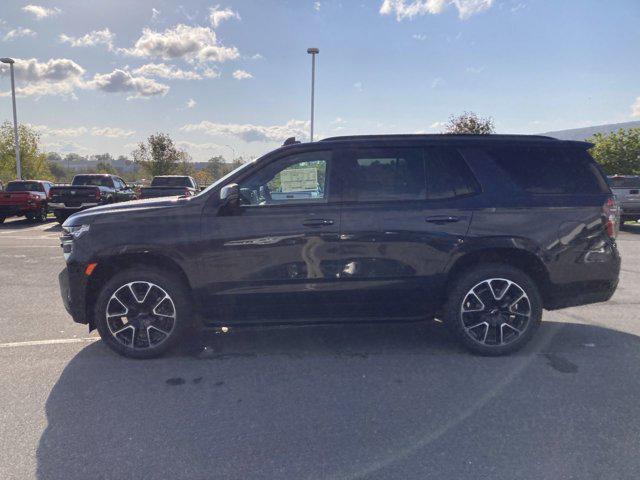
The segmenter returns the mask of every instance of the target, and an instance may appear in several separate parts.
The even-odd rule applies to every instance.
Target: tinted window
[[[185,177],[155,177],[152,181],[152,186],[165,186],[188,187],[192,187],[191,182],[189,178]]]
[[[42,192],[43,188],[41,184],[37,182],[8,182],[6,190],[8,192],[24,192],[28,191],[35,192]]]
[[[240,183],[241,203],[245,205],[255,205],[262,206],[276,204],[287,204],[325,201],[327,193],[326,185],[327,179],[326,173],[331,156],[331,151],[321,151],[294,154],[267,165]]]
[[[492,155],[499,167],[505,171],[519,187],[528,192],[539,194],[585,194],[608,193],[608,186],[594,162],[586,151],[555,148],[548,148],[524,147],[522,148],[500,148],[492,149],[488,152]]]
[[[640,189],[640,177],[609,177],[609,183],[612,188],[625,188]]]
[[[427,176],[427,199],[442,199],[473,194],[480,190],[474,177],[462,156],[455,148],[426,148],[425,153]]]
[[[347,166],[348,174],[345,179],[345,191],[347,198],[360,201],[408,200],[425,199],[425,179],[424,162],[421,149],[407,148],[382,148],[380,149],[365,149],[353,151]]]
[[[111,177],[93,176],[83,175],[79,175],[74,177],[72,184],[76,186],[87,185],[95,186],[112,187],[114,185]]]

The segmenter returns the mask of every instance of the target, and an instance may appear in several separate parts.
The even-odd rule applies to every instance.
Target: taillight
[[[99,188],[97,187],[96,186],[95,193],[95,198],[98,200],[102,199],[101,198],[101,192]]]
[[[602,212],[605,221],[605,225],[607,233],[610,238],[615,238],[617,234],[616,227],[616,221],[618,213],[618,208],[613,198],[609,197],[603,206]]]

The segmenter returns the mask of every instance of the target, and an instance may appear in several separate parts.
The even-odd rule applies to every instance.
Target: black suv
[[[63,225],[62,244],[68,267],[59,275],[63,300],[75,321],[97,328],[104,342],[120,354],[140,358],[157,356],[176,344],[194,322],[208,326],[334,322],[442,319],[465,346],[478,354],[501,355],[522,347],[538,329],[543,309],[554,309],[608,300],[616,289],[621,261],[615,243],[615,205],[606,179],[588,153],[589,144],[537,136],[393,135],[330,138],[314,143],[285,142],[285,146],[238,168],[198,195],[98,207],[72,215]]]

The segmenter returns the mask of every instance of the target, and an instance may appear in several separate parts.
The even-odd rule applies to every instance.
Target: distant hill
[[[592,136],[597,133],[607,134],[619,130],[619,129],[640,128],[640,121],[632,121],[623,123],[602,125],[582,128],[573,129],[550,132],[542,133],[542,135],[549,136],[563,140],[584,140]]]

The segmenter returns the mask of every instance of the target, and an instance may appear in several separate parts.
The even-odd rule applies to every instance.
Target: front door
[[[331,314],[331,298],[337,285],[338,244],[340,227],[340,205],[335,201],[337,193],[331,180],[333,166],[331,149],[310,152],[292,153],[271,161],[238,181],[241,195],[241,208],[225,214],[218,209],[205,210],[202,227],[202,276],[205,280],[200,292],[206,306],[211,312],[211,321],[218,321],[221,314],[239,321],[283,321],[300,320],[311,317],[321,318]]]
[[[410,147],[357,148],[348,152],[340,165],[344,199],[341,224],[341,282],[351,291],[357,312],[363,316],[384,319],[390,316],[409,317],[424,315],[435,308],[442,296],[443,272],[452,253],[462,242],[470,225],[471,215],[469,199],[477,188],[461,156],[455,149]]]

